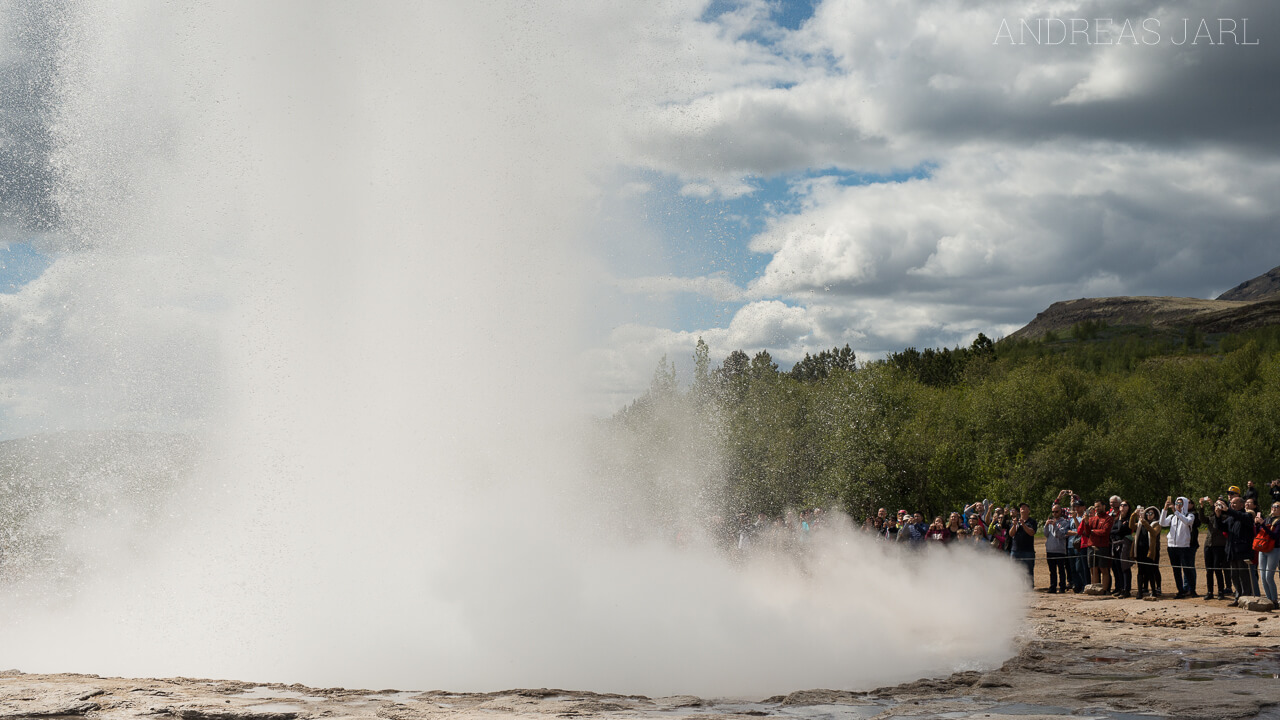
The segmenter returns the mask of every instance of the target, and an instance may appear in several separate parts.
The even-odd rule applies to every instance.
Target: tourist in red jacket
[[[1108,512],[1107,504],[1102,500],[1097,500],[1092,508],[1086,511],[1086,517],[1080,527],[1081,548],[1086,549],[1090,571],[1091,581],[1094,585],[1101,583],[1103,594],[1110,593],[1111,577],[1109,572],[1111,561],[1111,542],[1110,533],[1113,519]]]

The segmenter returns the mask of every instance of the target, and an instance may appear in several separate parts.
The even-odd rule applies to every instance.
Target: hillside
[[[1008,337],[1037,340],[1050,332],[1061,333],[1082,322],[1100,322],[1110,326],[1145,326],[1157,329],[1179,329],[1194,327],[1206,333],[1237,332],[1280,323],[1280,266],[1243,283],[1213,300],[1181,297],[1130,297],[1086,298],[1056,302],[1035,317],[1031,322]]]
[[[1242,301],[1255,301],[1280,296],[1280,267],[1276,267],[1264,274],[1244,282],[1219,296],[1217,300]]]

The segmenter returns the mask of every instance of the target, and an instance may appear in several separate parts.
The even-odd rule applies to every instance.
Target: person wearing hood
[[[1138,565],[1138,579],[1137,598],[1142,599],[1147,592],[1156,597],[1160,596],[1161,577],[1159,567],[1159,540],[1161,529],[1158,512],[1154,507],[1139,507],[1130,517],[1130,526],[1134,533],[1134,557]]]
[[[1167,549],[1172,566],[1177,592],[1174,598],[1199,597],[1195,590],[1196,582],[1194,552],[1192,548],[1191,536],[1195,518],[1189,500],[1185,497],[1178,497],[1176,503],[1168,497],[1159,519],[1160,526],[1169,528],[1167,539]]]

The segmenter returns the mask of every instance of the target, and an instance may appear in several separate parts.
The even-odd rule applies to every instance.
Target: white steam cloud
[[[29,431],[88,428],[199,433],[204,451],[170,495],[114,497],[57,528],[76,562],[0,564],[0,667],[135,675],[196,675],[333,685],[474,690],[541,685],[635,692],[760,695],[812,686],[863,687],[1000,660],[1020,612],[1018,576],[998,559],[938,554],[907,561],[835,529],[799,564],[762,558],[734,567],[704,543],[678,548],[648,532],[623,539],[606,505],[596,502],[578,447],[577,400],[569,354],[581,305],[578,218],[638,91],[655,86],[665,24],[689,8],[584,10],[567,3],[83,5],[57,19],[62,44],[55,124],[63,253],[45,277],[0,304],[0,317],[26,340],[5,339],[9,419]]]

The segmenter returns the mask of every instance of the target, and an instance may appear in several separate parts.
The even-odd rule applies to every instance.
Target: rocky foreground
[[[1083,717],[1280,718],[1280,617],[1193,600],[1149,602],[1039,593],[1032,597],[1029,623],[1019,641],[1020,653],[996,670],[963,673],[864,692],[801,690],[785,696],[734,700],[681,697],[654,698],[532,688],[479,694],[466,693],[329,689],[184,678],[148,679],[103,678],[89,675],[37,675],[11,671],[0,673],[0,719],[39,718],[110,720],[135,718],[193,720],[305,720],[311,718],[347,718],[484,720],[563,718],[663,718],[671,720],[718,720],[770,716],[824,720],[903,717],[999,718]]]

